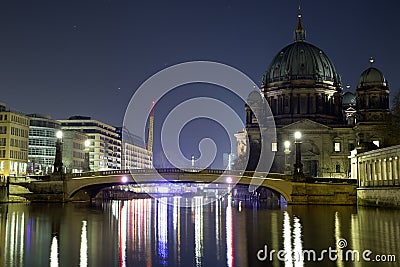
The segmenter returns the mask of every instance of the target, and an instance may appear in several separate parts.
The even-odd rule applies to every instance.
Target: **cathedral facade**
[[[262,79],[261,92],[253,91],[249,96],[249,102],[257,93],[267,101],[272,112],[276,127],[276,140],[272,140],[268,145],[266,153],[274,153],[274,159],[270,172],[292,174],[295,157],[295,144],[294,133],[298,131],[302,133],[301,148],[303,171],[306,176],[321,177],[348,178],[350,171],[350,152],[357,147],[362,146],[372,149],[396,144],[395,136],[390,135],[391,116],[389,106],[389,89],[388,84],[382,72],[373,66],[373,59],[370,60],[370,67],[361,74],[355,95],[349,92],[343,93],[341,79],[329,57],[319,48],[307,42],[305,32],[303,28],[301,15],[299,12],[297,25],[294,35],[294,42],[288,45],[276,54]],[[260,128],[252,110],[246,105],[246,128],[235,135],[238,142],[238,168],[242,164],[241,160],[248,154],[249,160],[246,169],[254,170],[260,156],[260,135],[265,129]]]

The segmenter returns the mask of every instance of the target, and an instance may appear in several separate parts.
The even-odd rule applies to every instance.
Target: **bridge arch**
[[[223,171],[219,170],[203,170],[199,172],[196,172],[192,170],[185,171],[181,170],[170,169],[166,170],[162,170],[163,180],[156,176],[154,170],[138,170],[132,174],[128,171],[120,170],[81,174],[70,177],[65,182],[65,193],[66,199],[71,199],[80,191],[85,191],[93,197],[104,188],[116,185],[133,184],[137,183],[133,176],[139,175],[142,176],[141,181],[143,183],[160,183],[164,182],[185,183],[209,183],[214,182],[216,178],[220,177]],[[257,185],[258,184],[263,187],[268,188],[282,195],[289,204],[291,202],[292,184],[288,179],[281,179],[286,177],[277,176],[267,177],[261,175],[253,177],[253,173],[239,173],[232,171],[227,174],[223,174],[226,178],[230,177],[235,180],[235,184],[239,184],[248,186],[254,183],[254,179]],[[128,178],[128,182],[123,183],[121,179],[124,175]]]

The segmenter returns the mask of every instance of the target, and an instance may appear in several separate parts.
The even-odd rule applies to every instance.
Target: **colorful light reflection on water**
[[[347,238],[349,248],[358,249],[371,249],[376,253],[398,253],[400,246],[398,242],[400,235],[400,223],[397,219],[400,214],[398,210],[369,209],[350,207],[334,207],[298,206],[288,207],[283,210],[236,202],[228,197],[208,205],[201,205],[206,201],[201,197],[192,198],[174,197],[158,201],[151,199],[137,199],[129,201],[113,201],[90,207],[86,204],[18,204],[0,205],[0,266],[172,266],[319,266],[366,266],[363,262],[346,263],[339,261],[310,262],[294,260],[283,262],[259,262],[255,254],[266,245],[272,250],[283,250],[289,253],[297,253],[310,248],[318,250],[334,247],[341,238]],[[383,266],[398,266],[394,263]]]

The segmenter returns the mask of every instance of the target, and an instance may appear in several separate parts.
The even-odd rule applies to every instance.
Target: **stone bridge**
[[[319,204],[356,205],[356,185],[349,183],[349,179],[323,180],[325,179],[313,180],[306,182],[293,182],[291,176],[279,174],[231,171],[208,169],[203,170],[189,169],[138,169],[136,170],[117,170],[93,172],[66,175],[62,181],[36,182],[30,183],[27,187],[34,193],[57,193],[62,194],[63,201],[68,201],[73,200],[75,195],[84,193],[89,195],[91,198],[95,197],[100,190],[104,188],[116,185],[130,184],[163,183],[169,182],[174,183],[209,183],[251,185],[253,178],[258,185],[274,190],[283,196],[286,200],[288,204]]]

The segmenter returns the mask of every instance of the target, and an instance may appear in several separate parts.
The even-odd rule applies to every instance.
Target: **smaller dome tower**
[[[373,58],[370,58],[370,67],[364,71],[361,75],[356,91],[356,101],[357,119],[359,123],[378,122],[382,122],[388,120],[390,115],[389,100],[389,89],[388,84],[382,72],[373,66],[374,60]]]
[[[356,90],[356,130],[359,143],[373,143],[379,147],[385,147],[393,144],[388,134],[392,131],[390,130],[391,120],[391,115],[389,107],[389,89],[388,84],[382,72],[373,66],[374,59],[370,57],[370,67],[362,73]]]

